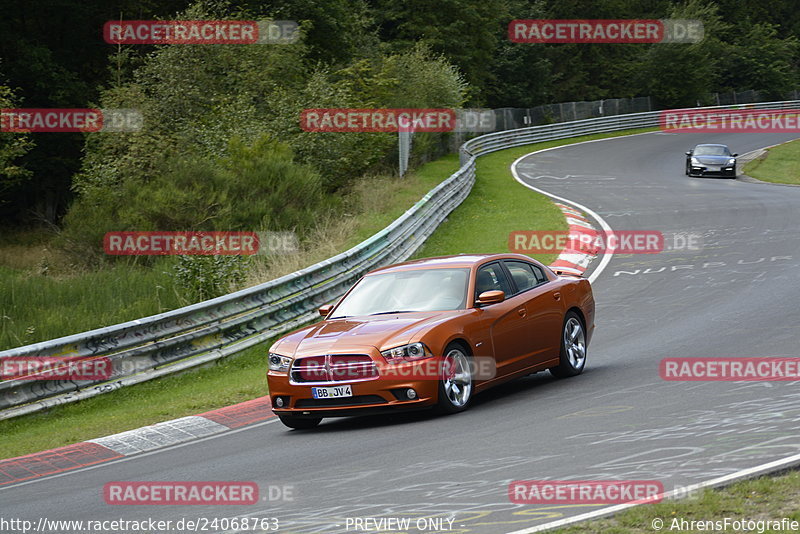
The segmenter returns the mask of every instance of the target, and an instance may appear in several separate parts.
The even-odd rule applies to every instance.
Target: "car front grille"
[[[291,381],[295,383],[305,383],[348,382],[374,379],[379,376],[377,367],[370,356],[355,354],[351,355],[326,355],[303,357],[297,359],[293,362],[290,374]]]

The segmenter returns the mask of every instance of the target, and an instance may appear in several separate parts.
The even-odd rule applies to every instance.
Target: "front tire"
[[[578,375],[582,373],[586,362],[586,337],[583,323],[578,315],[575,312],[571,311],[566,314],[562,330],[560,356],[560,362],[558,366],[549,369],[552,375],[558,378],[565,378]]]
[[[442,376],[439,381],[439,385],[437,409],[440,413],[447,414],[457,413],[466,410],[471,403],[473,395],[473,380],[471,366],[471,360],[463,345],[456,343],[451,343],[444,351],[442,370]]]
[[[279,415],[278,417],[283,424],[289,428],[301,430],[310,429],[314,428],[320,424],[322,418],[309,418],[286,415]]]

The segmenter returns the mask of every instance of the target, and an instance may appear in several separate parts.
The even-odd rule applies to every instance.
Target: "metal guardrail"
[[[658,127],[660,114],[665,110],[620,115],[616,115],[543,125],[486,134],[467,141],[460,149],[460,162],[463,166],[468,163],[471,157],[478,156],[494,151],[532,143],[561,139],[591,134],[598,134],[629,129]],[[796,109],[800,104],[800,100],[752,103],[729,106],[719,106],[691,108],[695,110],[735,109]]]
[[[0,361],[31,357],[104,358],[111,363],[111,378],[99,381],[13,379],[0,382],[0,420],[90,397],[212,361],[245,349],[298,327],[318,317],[317,307],[338,298],[367,271],[408,258],[469,193],[475,180],[474,165],[459,170],[430,192],[389,226],[348,251],[304,269],[269,282],[207,301],[161,314],[113,326],[0,352]]]
[[[111,364],[111,376],[102,380],[36,380],[19,378],[0,381],[0,420],[87,398],[209,362],[241,351],[314,320],[319,306],[337,299],[361,276],[374,268],[403,260],[411,256],[442,222],[469,194],[475,179],[476,157],[495,151],[533,143],[586,135],[658,126],[659,111],[581,120],[492,133],[471,139],[460,147],[461,168],[429,193],[386,228],[346,252],[281,278],[214,299],[150,317],[0,352],[0,366],[5,360],[52,357],[86,359],[103,358]],[[742,105],[754,109],[796,109],[800,100]]]

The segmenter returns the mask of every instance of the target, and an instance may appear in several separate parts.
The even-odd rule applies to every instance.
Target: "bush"
[[[274,135],[289,142],[300,160],[316,167],[323,176],[328,191],[335,191],[351,182],[355,177],[367,174],[394,172],[397,162],[397,133],[311,133],[300,130],[298,118],[302,110],[308,108],[459,108],[465,100],[466,85],[458,71],[441,56],[434,55],[426,46],[419,45],[403,53],[363,59],[336,71],[318,70],[311,75],[306,85],[299,91],[278,90],[270,98],[270,108],[276,112],[270,116],[267,126]],[[414,135],[414,163],[424,162],[441,153],[441,146],[447,143],[442,139],[450,134],[428,133]]]
[[[183,156],[167,164],[169,170],[148,178],[133,177],[113,187],[96,184],[86,188],[67,216],[63,242],[75,255],[91,261],[100,259],[103,235],[110,231],[282,231],[313,226],[316,212],[334,204],[323,194],[321,177],[313,168],[294,162],[294,155],[287,145],[264,136],[250,146],[235,137],[229,144],[228,156],[220,158]]]
[[[202,301],[217,297],[232,291],[244,281],[247,271],[248,257],[244,256],[180,256],[170,275],[174,277],[177,286],[186,292],[184,296],[194,302]]]

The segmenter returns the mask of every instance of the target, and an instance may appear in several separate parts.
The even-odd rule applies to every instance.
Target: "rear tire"
[[[549,369],[552,375],[558,378],[565,378],[578,375],[582,373],[586,362],[586,339],[584,326],[582,321],[576,312],[571,311],[566,314],[562,330],[560,356],[560,362],[558,366]]]
[[[460,343],[451,343],[445,348],[442,369],[443,374],[439,381],[437,412],[444,414],[452,414],[466,410],[471,403],[474,391],[471,364],[471,360],[465,348]]]
[[[284,415],[279,415],[278,417],[283,424],[289,428],[301,430],[310,429],[317,427],[323,418],[309,418]]]

